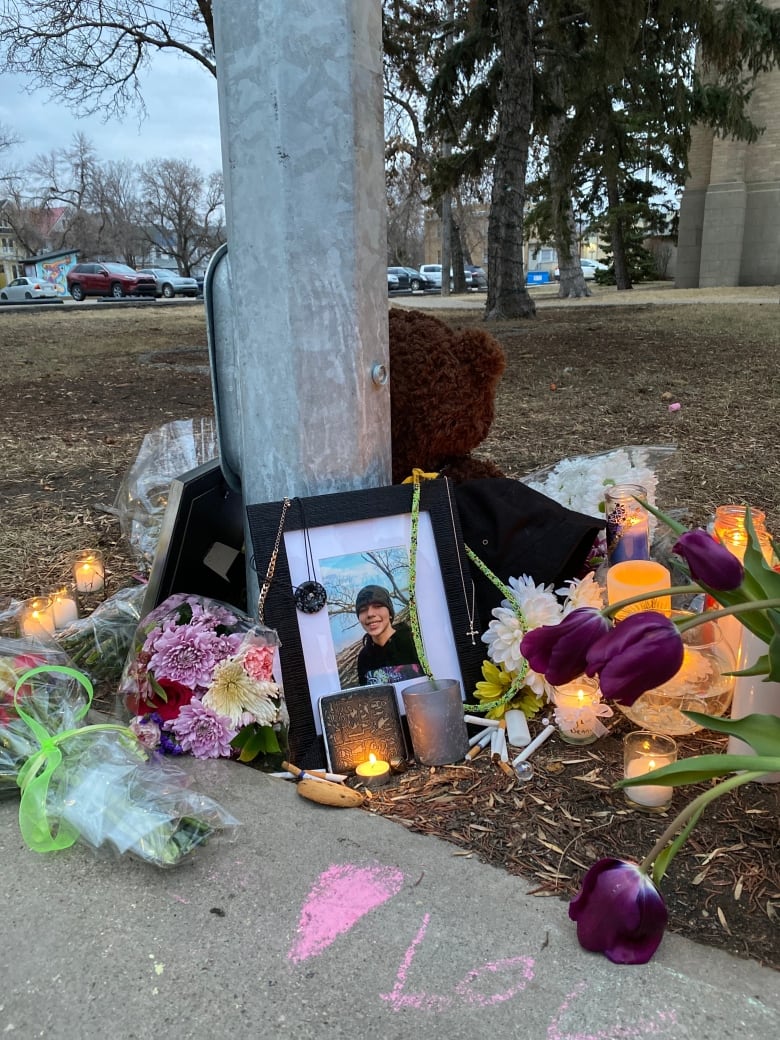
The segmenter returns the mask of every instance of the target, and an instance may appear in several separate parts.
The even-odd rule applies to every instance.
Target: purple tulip
[[[717,591],[728,591],[736,589],[741,585],[744,574],[743,566],[736,556],[702,529],[685,532],[673,546],[673,551],[684,558],[695,581],[702,585]]]
[[[684,649],[681,637],[674,623],[669,617],[653,611],[641,611],[629,615],[595,643],[588,651],[586,673],[591,677],[598,672],[601,692],[604,697],[629,706],[644,692],[661,685],[673,677],[682,665]]]
[[[569,904],[569,917],[577,923],[577,935],[581,946],[586,950],[603,953],[612,962],[620,964],[643,964],[649,961],[660,944],[668,919],[668,914],[663,898],[650,879],[635,863],[612,858],[604,858],[595,863],[585,874],[579,893]]]
[[[534,671],[544,675],[548,682],[556,686],[570,682],[585,671],[588,649],[611,629],[611,624],[596,608],[584,607],[572,611],[557,625],[540,627],[530,631],[523,637],[520,648],[522,654]]]

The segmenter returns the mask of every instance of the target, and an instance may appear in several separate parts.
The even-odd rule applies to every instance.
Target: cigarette
[[[465,714],[464,716],[464,720],[467,724],[478,725],[484,727],[497,727],[500,725],[500,721],[496,719],[481,718],[473,715]]]
[[[270,775],[277,778],[286,779],[300,779],[309,778],[316,781],[327,782],[326,777],[306,772],[302,770],[297,773],[293,773],[288,771],[273,772]]]
[[[344,774],[338,774],[320,770],[307,771],[307,776],[326,780],[337,783],[343,783],[347,780],[347,776]]]
[[[490,751],[492,756],[498,756],[500,759],[500,748],[504,730],[500,728],[491,731]]]
[[[481,739],[487,735],[491,734],[496,731],[491,728],[487,728],[480,731],[469,739],[468,746],[471,747],[475,746]]]
[[[465,761],[473,760],[491,741],[493,730],[488,728],[479,738],[479,739],[470,749],[466,755]]]
[[[535,750],[555,732],[555,727],[545,718],[544,723],[545,727],[517,757],[511,763],[515,767],[528,759]]]
[[[514,771],[507,761],[499,760],[498,765],[501,770],[507,775],[515,779],[515,775]]]

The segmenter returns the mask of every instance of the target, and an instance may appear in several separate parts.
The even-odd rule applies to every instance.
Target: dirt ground
[[[780,467],[776,435],[779,398],[780,307],[776,304],[715,303],[682,306],[646,304],[638,294],[632,306],[598,307],[586,302],[540,310],[535,320],[491,326],[507,352],[508,367],[499,391],[497,420],[483,451],[510,475],[519,476],[564,457],[628,444],[675,445],[677,450],[661,467],[660,505],[685,509],[694,522],[705,522],[719,503],[744,502],[766,510],[768,530],[780,534]],[[118,310],[87,304],[26,313],[0,312],[1,472],[0,606],[67,582],[72,551],[98,545],[106,555],[109,592],[128,585],[139,568],[109,508],[146,432],[173,419],[212,413],[203,307],[165,304]],[[372,802],[372,809],[448,840],[523,877],[541,895],[569,895],[595,855],[642,857],[667,821],[629,812],[610,786],[619,770],[621,718],[606,739],[576,754],[552,740],[536,758],[539,782],[524,788],[478,762],[470,778],[461,773],[407,774]],[[675,861],[663,885],[674,931],[780,968],[779,785],[751,785],[717,804]],[[455,325],[482,324],[480,311],[437,312]],[[683,754],[721,747],[718,739],[705,735],[688,738]]]

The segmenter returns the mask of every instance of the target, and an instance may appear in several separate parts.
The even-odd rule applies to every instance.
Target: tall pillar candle
[[[738,719],[750,714],[760,714],[780,716],[780,683],[775,681],[765,681],[765,675],[736,676],[730,715],[732,719]],[[767,644],[743,627],[738,659],[738,671],[751,666],[761,656],[768,652]],[[756,755],[755,751],[750,745],[734,736],[730,736],[727,749],[729,754]],[[780,771],[764,775],[759,782],[764,783],[780,783]]]
[[[461,761],[467,753],[469,741],[464,716],[461,686],[457,680],[424,680],[409,685],[402,691],[402,695],[414,753],[419,763],[425,765],[442,765]]]
[[[670,595],[660,596],[653,596],[654,592],[669,588],[671,584],[671,576],[669,570],[661,564],[650,560],[631,560],[615,564],[608,569],[606,578],[608,603],[612,604],[644,593],[648,598],[620,610],[616,616],[619,620],[634,612],[652,610],[668,615],[671,613],[671,599]]]

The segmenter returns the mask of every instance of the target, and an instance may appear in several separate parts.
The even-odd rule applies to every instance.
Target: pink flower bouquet
[[[257,624],[252,618],[231,606],[199,596],[175,594],[141,620],[120,683],[120,694],[131,717],[130,726],[146,746],[173,754],[190,753],[199,758],[234,757],[253,762],[261,756],[274,764],[286,747],[287,712],[281,687],[274,681],[273,673],[278,637],[274,631]]]

